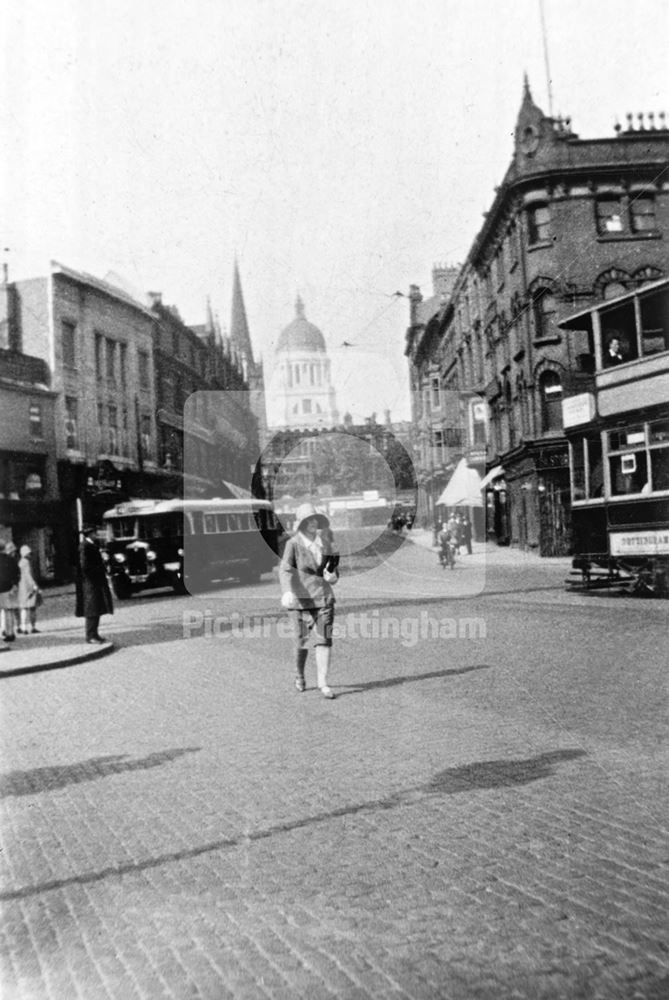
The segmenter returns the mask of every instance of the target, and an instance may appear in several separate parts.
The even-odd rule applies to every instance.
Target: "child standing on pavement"
[[[18,588],[18,604],[20,612],[20,625],[18,632],[22,634],[36,633],[39,631],[36,626],[38,597],[40,593],[38,586],[34,578],[30,559],[31,551],[29,545],[22,545],[20,549],[20,557],[19,564],[20,578]]]
[[[335,600],[332,586],[338,579],[338,557],[333,553],[328,519],[310,504],[302,504],[296,512],[296,532],[286,543],[279,570],[283,607],[293,612],[296,644],[296,666],[295,687],[302,693],[306,688],[305,669],[309,645],[313,645],[316,652],[317,684],[324,698],[334,699],[335,695],[326,682],[330,664]]]

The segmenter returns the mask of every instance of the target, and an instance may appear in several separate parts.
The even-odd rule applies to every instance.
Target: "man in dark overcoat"
[[[90,644],[99,644],[105,641],[99,634],[99,622],[102,614],[113,614],[113,602],[107,579],[106,568],[99,548],[94,537],[95,527],[90,525],[84,525],[82,532],[82,540],[79,547],[76,580],[76,598],[75,617],[85,617],[86,642]]]

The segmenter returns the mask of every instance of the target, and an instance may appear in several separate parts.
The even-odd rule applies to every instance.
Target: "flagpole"
[[[547,36],[544,8],[544,0],[539,0],[544,59],[547,84],[549,115],[553,119],[553,103],[551,77],[549,63]]]

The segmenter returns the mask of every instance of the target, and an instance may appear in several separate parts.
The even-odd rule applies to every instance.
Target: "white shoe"
[[[332,700],[336,697],[334,693],[329,686],[325,685],[325,686],[320,687],[321,694],[327,699]]]

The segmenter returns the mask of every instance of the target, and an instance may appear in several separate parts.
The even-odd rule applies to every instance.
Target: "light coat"
[[[323,607],[335,603],[333,588],[323,577],[322,561],[308,545],[302,534],[299,532],[287,540],[279,569],[279,577],[282,593],[291,592],[296,595],[300,608],[312,608]],[[322,555],[330,554],[325,546]]]
[[[18,564],[20,572],[20,578],[18,588],[18,604],[20,608],[34,608],[36,605],[38,586],[33,575],[31,562],[28,556],[22,556]]]

